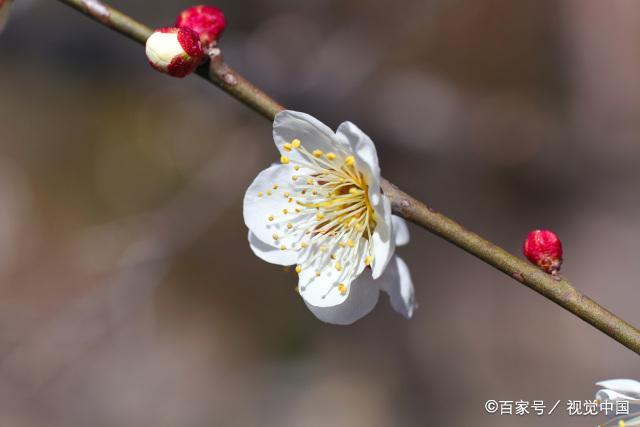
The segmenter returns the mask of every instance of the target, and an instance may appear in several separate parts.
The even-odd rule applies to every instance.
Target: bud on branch
[[[193,31],[187,28],[179,28],[167,27],[156,30],[146,41],[146,55],[152,67],[157,70],[175,77],[181,78],[193,72],[202,63],[205,56],[200,41],[199,36]]]
[[[175,26],[179,28],[189,28],[199,35],[203,48],[207,51],[216,45],[219,38],[226,27],[227,22],[222,11],[216,7],[200,5],[188,8],[181,12],[176,21]]]
[[[534,230],[529,233],[523,244],[523,251],[525,256],[544,271],[553,275],[557,275],[561,267],[563,251],[561,242],[555,233],[549,230]]]

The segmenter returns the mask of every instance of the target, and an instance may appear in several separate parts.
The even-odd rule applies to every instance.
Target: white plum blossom
[[[640,382],[629,379],[613,379],[599,382],[595,384],[603,388],[597,391],[595,398],[600,401],[610,401],[615,403],[624,401],[628,402],[628,414],[616,414],[615,408],[610,421],[605,426],[625,427],[630,426],[640,426]]]
[[[396,246],[407,244],[410,237],[404,220],[391,214],[390,200],[381,192],[380,183],[381,178],[376,149],[370,138],[351,122],[343,122],[335,132],[309,114],[285,110],[277,114],[273,126],[274,141],[281,155],[280,162],[262,171],[246,191],[243,209],[245,223],[249,229],[249,243],[255,254],[266,262],[294,267],[299,281],[297,290],[311,311],[322,321],[337,324],[350,324],[370,312],[377,302],[379,291],[383,290],[389,294],[393,308],[408,318],[412,316],[415,306],[413,285],[408,267],[394,252]]]

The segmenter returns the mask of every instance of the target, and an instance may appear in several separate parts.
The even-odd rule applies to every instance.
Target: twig
[[[575,289],[568,280],[563,278],[559,280],[468,230],[400,190],[383,178],[382,189],[391,200],[394,213],[416,224],[454,244],[551,300],[611,337],[636,353],[640,355],[640,330],[621,319]],[[271,120],[283,107],[224,63],[220,51],[215,51],[209,66],[203,66],[198,69],[198,74],[211,82],[258,113]],[[59,0],[110,28],[140,43],[144,44],[153,31],[149,28],[98,0]]]

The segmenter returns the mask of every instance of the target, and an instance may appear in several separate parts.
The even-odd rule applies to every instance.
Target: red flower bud
[[[216,7],[200,5],[188,8],[181,12],[176,21],[176,27],[181,28],[188,28],[199,34],[202,45],[206,49],[214,46],[224,30],[227,24],[226,20],[222,11]]]
[[[146,55],[152,67],[161,72],[166,73],[172,76],[181,78],[191,73],[202,63],[205,56],[198,35],[188,28],[176,28],[168,27],[156,30],[148,39],[146,43]]]
[[[524,242],[523,249],[524,254],[531,262],[535,264],[544,271],[548,273],[555,274],[559,271],[562,263],[562,243],[555,233],[549,230],[535,230],[530,232]]]

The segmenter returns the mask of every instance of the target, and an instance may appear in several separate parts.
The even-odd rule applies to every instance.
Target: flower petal
[[[308,151],[320,150],[326,153],[334,151],[346,150],[350,149],[349,145],[339,140],[331,129],[321,122],[310,115],[300,112],[285,110],[278,113],[275,118],[273,124],[273,136],[276,146],[282,155],[286,156],[295,161],[301,161],[305,159],[300,152],[294,149],[289,151],[284,149],[284,145],[291,142],[295,139],[299,139]]]
[[[295,212],[297,205],[290,197],[285,197],[287,192],[293,193],[290,183],[293,170],[292,166],[275,164],[264,170],[259,174],[247,190],[244,199],[243,208],[244,222],[257,239],[267,244],[271,243],[274,247],[283,248],[287,251],[293,250],[303,237],[303,231],[296,228],[295,225],[309,217]],[[278,186],[274,190],[274,185]]]
[[[256,235],[249,231],[249,236],[248,236],[250,247],[256,256],[267,262],[274,264],[287,266],[296,264],[298,259],[299,255],[296,251],[288,250],[283,250],[259,239]]]
[[[627,379],[615,379],[598,382],[596,385],[606,389],[609,389],[613,391],[627,395],[634,396],[633,399],[640,399],[640,382],[635,380]]]
[[[625,420],[625,427],[633,427],[640,426],[640,416],[634,418],[633,419]]]
[[[348,121],[342,123],[337,130],[337,136],[351,146],[351,149],[356,156],[358,167],[365,175],[368,181],[373,182],[378,187],[380,179],[380,170],[378,158],[375,146],[369,136],[367,135],[354,124]]]
[[[305,300],[305,303],[311,312],[319,319],[328,323],[340,325],[348,325],[363,317],[371,311],[377,303],[379,296],[379,287],[374,283],[369,274],[362,274],[352,283],[350,292],[344,302],[338,305],[327,307],[319,307],[312,305]]]
[[[389,294],[391,305],[395,310],[407,318],[411,318],[417,305],[415,301],[415,292],[409,269],[405,262],[399,256],[394,256],[384,273],[378,280],[382,289]]]
[[[392,236],[392,218],[390,202],[386,196],[382,196],[380,205],[375,209],[377,217],[377,224],[372,234],[373,248],[372,275],[375,280],[380,277],[393,255],[395,248],[394,236]]]
[[[299,291],[305,302],[316,307],[332,307],[343,303],[348,297],[351,291],[351,287],[356,278],[359,277],[364,270],[365,266],[364,260],[366,255],[366,250],[365,245],[358,245],[357,251],[350,260],[345,260],[344,264],[340,270],[335,268],[335,263],[329,262],[323,263],[321,267],[315,266],[310,266],[305,263],[302,270],[299,274]],[[340,290],[341,283],[344,287],[343,293]]]
[[[331,268],[327,268],[321,271],[320,277],[316,273],[313,268],[305,268],[299,274],[299,284],[298,289],[300,294],[306,303],[320,308],[336,306],[342,304],[348,298],[351,280],[343,281],[339,279],[340,273]],[[342,294],[339,290],[339,284],[342,283],[346,286],[347,291]]]
[[[624,420],[624,425],[625,427],[629,427],[640,426],[640,416],[637,416],[637,417]],[[629,409],[634,414],[631,416],[638,415],[638,408],[633,409],[633,406],[630,406]]]
[[[595,395],[596,399],[604,401],[605,400],[609,400],[613,401],[620,400],[634,400],[633,396],[629,396],[612,390],[607,389],[603,389],[598,391]]]
[[[408,227],[405,220],[395,215],[392,215],[392,224],[394,236],[395,244],[397,246],[401,246],[405,245],[409,243],[410,237]]]

